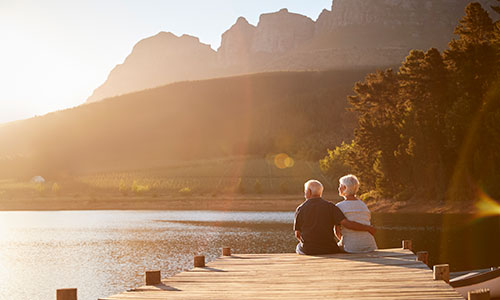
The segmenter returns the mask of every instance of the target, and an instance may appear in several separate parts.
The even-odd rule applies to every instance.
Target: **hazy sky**
[[[170,31],[177,35],[188,34],[199,37],[201,42],[209,44],[216,50],[220,44],[220,35],[233,24],[240,15],[256,26],[260,13],[273,12],[286,7],[289,11],[304,14],[316,20],[323,8],[331,9],[331,0],[135,0],[83,0],[79,1],[65,0],[0,0],[0,123],[42,115],[48,112],[81,105],[97,86],[103,83],[114,66],[122,62],[139,40],[154,35],[160,31]]]

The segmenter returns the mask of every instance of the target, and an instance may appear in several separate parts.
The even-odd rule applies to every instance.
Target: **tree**
[[[496,46],[497,50],[500,48],[500,19],[498,19],[494,24],[494,38],[493,40]],[[500,0],[497,0],[498,3],[499,1],[499,6],[491,6],[491,7],[496,13],[500,14]]]
[[[460,21],[454,32],[459,38],[450,42],[449,49],[445,51],[445,59],[455,77],[455,84],[454,89],[458,96],[467,97],[474,113],[483,104],[477,99],[484,99],[485,92],[489,89],[492,81],[496,79],[497,67],[499,60],[497,48],[496,50],[493,42],[495,35],[493,22],[486,11],[482,8],[480,4],[475,2],[469,4],[466,8],[466,14]]]
[[[496,6],[492,5],[491,7],[493,10],[499,14],[500,14],[500,0],[497,0],[498,3],[499,1],[499,6]]]
[[[479,3],[471,3],[466,8],[466,14],[461,20],[455,31],[460,38],[449,43],[449,48],[445,53],[445,60],[448,65],[452,75],[450,83],[450,93],[454,101],[445,115],[447,146],[456,153],[450,177],[450,186],[448,192],[448,198],[456,198],[460,197],[473,198],[477,188],[476,180],[481,180],[485,173],[486,164],[491,164],[484,161],[484,157],[491,157],[488,153],[492,147],[490,141],[483,132],[483,123],[488,103],[488,94],[494,86],[499,74],[499,51],[497,39],[498,29],[489,16]]]
[[[58,183],[56,182],[54,182],[51,189],[54,194],[58,195],[60,191],[61,188],[60,187]]]
[[[353,96],[349,97],[350,109],[359,117],[351,145],[343,144],[333,150],[328,150],[328,154],[321,162],[322,169],[332,176],[339,176],[333,172],[349,166],[359,176],[368,188],[383,196],[403,199],[413,197],[417,199],[473,199],[477,189],[480,185],[495,197],[500,197],[500,188],[497,183],[500,179],[500,153],[497,148],[500,142],[500,21],[494,23],[479,3],[471,3],[466,7],[465,14],[454,31],[459,37],[451,41],[447,50],[442,54],[436,49],[432,48],[425,52],[418,50],[411,51],[395,74],[391,69],[367,75],[364,81],[356,83]]]
[[[400,83],[398,74],[389,68],[388,70],[367,75],[364,82],[357,82],[354,88],[355,95],[350,97],[351,110],[358,114],[358,127],[354,130],[353,153],[350,163],[353,167],[354,172],[362,178],[369,187],[376,187],[382,194],[387,196],[396,194],[402,191],[404,178],[398,176],[392,177],[402,167],[399,150],[402,141],[401,130],[407,110],[406,106],[400,100]],[[374,172],[373,167],[377,160],[379,172]]]
[[[443,143],[445,127],[444,115],[452,102],[448,95],[449,74],[441,54],[437,49],[431,48],[427,52],[419,51],[412,51],[403,63],[399,71],[401,86],[401,97],[408,109],[402,129],[402,138],[403,142],[399,150],[401,158],[405,155],[408,167],[404,177],[412,187],[416,187],[412,192],[425,197],[443,197],[442,187],[446,184],[446,173],[445,162],[448,150]],[[423,160],[427,163],[422,164]]]
[[[344,141],[340,146],[338,146],[333,150],[328,149],[327,154],[324,158],[320,160],[320,168],[327,176],[333,180],[338,180],[340,177],[350,173],[352,173],[352,167],[350,164],[350,156],[353,155],[353,148],[351,144],[346,144]]]

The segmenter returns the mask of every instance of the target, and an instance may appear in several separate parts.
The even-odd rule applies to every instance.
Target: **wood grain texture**
[[[145,286],[113,296],[103,298],[99,300],[120,300],[187,299],[329,299],[423,299],[465,299],[443,280],[433,280],[433,272],[422,262],[416,260],[416,256],[408,249],[385,249],[365,254],[343,254],[312,256],[306,256],[294,254],[234,254],[230,256],[223,256],[201,268],[197,268],[177,274],[157,285]]]

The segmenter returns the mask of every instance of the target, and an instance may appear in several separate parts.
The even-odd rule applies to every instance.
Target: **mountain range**
[[[334,0],[331,10],[324,10],[316,21],[284,10],[262,15],[256,27],[240,17],[223,35],[220,48],[216,51],[195,37],[185,35],[178,37],[166,31],[140,41],[122,64],[115,67],[104,84],[97,88],[87,104],[37,117],[0,125],[0,178],[30,178],[36,174],[52,176],[109,170],[152,168],[176,161],[238,156],[261,156],[282,152],[308,159],[316,160],[325,155],[326,150],[352,138],[356,117],[348,111],[346,97],[351,94],[354,83],[382,67],[399,65],[409,49],[435,47],[444,48],[449,41],[467,0]]]
[[[379,67],[398,65],[405,57],[411,49],[426,49],[433,47],[444,49],[453,36],[453,30],[470,0],[333,0],[331,10],[324,9],[316,20],[282,9],[277,12],[261,14],[257,25],[252,25],[243,17],[238,18],[233,26],[223,33],[220,47],[215,51],[209,45],[201,43],[197,37],[187,35],[177,36],[168,32],[161,32],[138,42],[124,62],[113,69],[105,82],[94,91],[86,102],[98,101],[105,98],[179,81],[195,80],[257,72],[344,69],[372,66]],[[492,0],[482,0],[485,8]]]

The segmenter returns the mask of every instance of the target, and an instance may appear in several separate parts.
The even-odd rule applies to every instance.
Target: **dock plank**
[[[221,257],[202,268],[195,268],[163,280],[161,284],[153,286],[143,286],[120,294],[98,299],[101,300],[139,300],[182,299],[302,299],[358,299],[369,300],[392,299],[415,299],[456,300],[464,298],[444,281],[433,280],[432,271],[423,263],[416,261],[416,257],[411,251],[403,249],[384,249],[365,254],[340,254],[316,256],[305,256],[292,253],[282,254],[233,254],[233,256]]]

